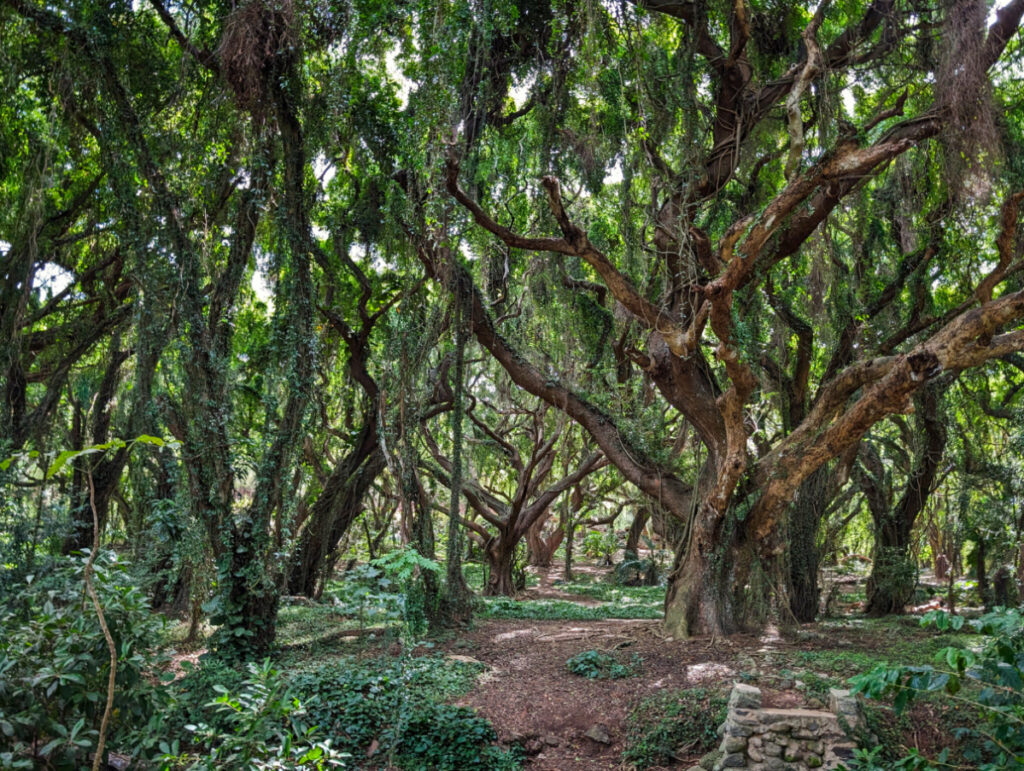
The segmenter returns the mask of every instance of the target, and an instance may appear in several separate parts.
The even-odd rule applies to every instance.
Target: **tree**
[[[729,633],[757,609],[749,590],[785,547],[777,535],[795,494],[813,473],[857,444],[875,422],[908,409],[915,395],[942,372],[956,372],[1021,348],[1024,299],[1015,279],[1017,195],[1006,197],[994,266],[988,270],[958,255],[971,234],[961,230],[938,245],[940,263],[963,274],[964,281],[950,281],[929,314],[898,306],[891,310],[900,323],[891,336],[877,326],[819,327],[808,353],[806,323],[796,325],[797,355],[790,371],[803,417],[781,431],[757,421],[760,406],[769,396],[757,352],[771,330],[764,295],[782,286],[792,301],[812,312],[815,298],[802,291],[794,275],[813,273],[808,246],[810,238],[843,238],[844,223],[903,157],[934,175],[928,143],[984,133],[991,72],[1018,28],[1024,3],[1009,3],[987,27],[982,4],[959,3],[949,15],[930,7],[924,16],[891,2],[875,2],[852,11],[821,4],[813,15],[797,9],[755,11],[742,2],[724,8],[649,1],[644,11],[596,12],[587,20],[569,16],[565,25],[591,23],[579,47],[571,39],[557,60],[538,67],[568,80],[555,121],[562,141],[539,144],[529,169],[474,163],[468,190],[462,184],[465,151],[453,145],[447,163],[447,190],[478,229],[466,236],[480,252],[496,240],[513,252],[544,255],[604,287],[639,339],[621,350],[648,373],[662,396],[696,429],[707,455],[701,472],[690,480],[637,445],[624,424],[600,406],[601,382],[581,384],[524,353],[526,341],[505,338],[488,309],[491,302],[455,256],[451,241],[421,238],[420,252],[427,271],[467,294],[476,336],[521,387],[564,411],[583,426],[623,475],[688,526],[666,600],[666,625],[675,634]],[[557,235],[529,235],[502,223],[496,214],[510,185],[529,186],[522,174],[541,171],[546,208],[531,214],[539,229],[555,228]],[[847,256],[837,247],[829,254],[840,274],[858,270],[893,276],[899,269],[887,253]],[[928,37],[943,24],[958,32],[954,50],[941,54]],[[485,137],[491,147],[527,136],[514,124]],[[622,183],[605,185],[600,179],[613,159],[622,165]],[[919,71],[935,73],[936,87],[907,71],[906,56],[914,56]],[[984,147],[973,173],[997,177]],[[858,95],[853,106],[825,96],[848,88]],[[948,188],[954,204],[971,197],[953,180]],[[897,74],[907,93],[876,85]],[[611,66],[615,85],[589,74]],[[519,220],[529,201],[518,200],[510,212]],[[781,40],[767,38],[765,29],[778,30]],[[508,181],[496,187],[498,168]],[[670,65],[693,55],[686,67]]]
[[[475,516],[463,519],[464,525],[485,556],[489,571],[483,594],[514,596],[517,590],[513,574],[513,562],[516,549],[534,527],[544,519],[559,497],[602,466],[602,453],[584,451],[572,470],[555,480],[550,478],[560,451],[566,452],[565,441],[559,448],[559,441],[565,435],[563,422],[550,420],[548,406],[542,402],[529,407],[519,404],[507,393],[507,408],[496,407],[483,398],[473,399],[474,408],[466,411],[478,440],[492,446],[499,465],[510,466],[511,480],[506,480],[484,466],[490,484],[465,473],[461,491]],[[431,453],[440,468],[434,472],[445,485],[450,484],[452,463],[443,453],[438,443],[428,432],[427,437]]]

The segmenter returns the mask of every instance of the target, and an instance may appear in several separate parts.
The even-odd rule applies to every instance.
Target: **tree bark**
[[[487,583],[484,588],[484,595],[489,596],[503,596],[514,597],[518,590],[513,574],[515,543],[501,535],[488,542],[485,552],[489,571]]]
[[[640,540],[650,516],[650,509],[648,504],[638,506],[629,530],[625,547],[625,552],[630,553],[637,554],[639,548]]]
[[[361,510],[362,500],[386,464],[378,439],[375,412],[371,408],[365,417],[363,427],[352,450],[340,461],[332,472],[312,508],[309,518],[290,559],[287,584],[289,594],[313,597],[317,595],[326,560],[334,551]]]
[[[739,631],[734,592],[735,571],[740,564],[741,553],[733,537],[724,539],[720,527],[708,528],[707,523],[716,521],[721,525],[721,519],[697,516],[685,548],[677,550],[674,567],[669,579],[665,602],[665,629],[671,636],[679,638],[728,635]]]
[[[917,517],[923,509],[931,492],[946,443],[946,431],[939,412],[941,389],[947,384],[944,379],[928,386],[915,397],[917,434],[922,438],[922,444],[903,495],[893,510],[872,510],[875,527],[875,549],[872,570],[867,583],[867,613],[873,616],[900,613],[912,597],[917,577],[916,567],[909,553],[911,533]]]
[[[820,558],[817,540],[818,530],[828,504],[827,491],[831,486],[832,473],[826,465],[815,472],[802,484],[790,509],[788,524],[788,588],[790,610],[797,621],[805,623],[814,621],[819,610],[820,594],[818,583],[818,573]]]
[[[547,568],[551,566],[555,552],[564,540],[565,532],[560,523],[551,533],[545,536],[543,530],[551,515],[547,514],[527,530],[528,556],[528,564],[532,566]]]

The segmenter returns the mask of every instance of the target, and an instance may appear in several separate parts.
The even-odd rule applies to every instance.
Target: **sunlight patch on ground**
[[[778,644],[782,639],[778,629],[774,624],[769,624],[765,629],[763,634],[759,639],[762,645],[761,651],[768,651]]]
[[[537,634],[538,630],[532,628],[530,629],[522,629],[505,632],[499,634],[494,637],[494,642],[501,642],[525,636],[533,636]]]
[[[721,681],[734,677],[737,671],[732,667],[716,662],[703,662],[686,667],[685,675],[688,682],[699,683],[711,680]]]

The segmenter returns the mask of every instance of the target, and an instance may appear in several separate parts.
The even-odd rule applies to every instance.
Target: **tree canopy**
[[[939,533],[1009,551],[1013,540],[976,513],[985,495],[1016,506],[1015,462],[997,454],[1020,443],[1018,400],[1024,380],[1024,268],[1018,222],[1024,187],[1019,34],[1024,1],[914,0],[754,1],[408,0],[221,0],[209,3],[0,0],[0,192],[0,453],[6,490],[0,534],[16,580],[41,556],[90,547],[95,529],[144,563],[154,601],[210,618],[224,655],[259,655],[272,645],[280,596],[319,593],[356,528],[364,527],[371,558],[389,534],[431,560],[443,544],[446,573],[421,576],[436,623],[461,623],[472,610],[461,562],[476,547],[492,570],[488,592],[515,592],[511,566],[519,543],[559,545],[585,511],[644,510],[674,551],[664,619],[671,635],[732,633],[779,616],[811,621],[819,611],[818,564],[855,517],[867,518],[875,557],[869,611],[898,612],[913,586],[911,542],[940,487],[946,496]],[[78,453],[66,469],[45,473],[62,451]],[[162,446],[110,441],[165,436]]]

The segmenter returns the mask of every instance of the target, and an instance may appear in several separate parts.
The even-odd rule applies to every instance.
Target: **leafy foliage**
[[[517,767],[515,753],[495,747],[496,736],[490,724],[467,708],[450,706],[442,702],[467,689],[479,671],[478,667],[440,658],[417,658],[383,659],[365,662],[343,661],[327,665],[294,678],[290,687],[306,699],[309,718],[335,740],[336,746],[355,755],[366,756],[369,749],[373,758],[387,758],[403,769],[508,769]]]
[[[546,619],[581,620],[611,618],[625,618],[656,619],[662,617],[661,604],[620,604],[611,602],[596,606],[590,606],[564,600],[544,601],[525,600],[519,601],[504,597],[485,600],[482,616],[491,618]]]
[[[0,749],[0,766],[33,768],[36,760],[56,768],[81,768],[94,745],[106,695],[109,661],[106,643],[92,605],[84,600],[80,577],[87,557],[75,555],[44,581],[30,583],[19,595],[10,596],[0,610]],[[151,613],[148,602],[123,563],[111,552],[100,552],[94,565],[94,582],[119,654],[110,742],[144,755],[153,747],[163,711],[168,706],[166,691],[153,682],[153,672],[161,657],[155,652],[161,618]]]
[[[622,759],[640,769],[669,764],[680,756],[705,754],[718,745],[717,729],[727,715],[727,698],[718,692],[702,688],[662,692],[641,701],[628,715],[626,745]]]
[[[926,693],[943,692],[950,698],[975,711],[977,721],[959,726],[957,732],[961,740],[973,739],[965,755],[983,771],[1016,768],[1024,761],[1024,619],[1018,610],[998,610],[966,624],[985,636],[983,645],[978,652],[955,646],[946,647],[936,654],[937,665],[893,667],[880,666],[868,673],[851,679],[856,691],[873,698],[892,695],[894,708],[899,714],[912,702]],[[922,619],[922,624],[933,625],[941,631],[958,630],[965,627],[965,618],[934,610]]]
[[[628,663],[622,663],[616,655],[608,652],[591,649],[574,655],[565,662],[568,670],[574,674],[590,679],[619,679],[637,675],[642,662],[641,658],[635,654],[629,659]]]
[[[213,687],[220,695],[207,705],[220,717],[215,726],[203,723],[185,725],[186,729],[194,734],[193,744],[210,749],[205,754],[192,752],[179,754],[180,744],[177,739],[161,742],[160,747],[165,753],[160,759],[163,768],[197,771],[229,767],[255,771],[267,769],[324,769],[344,766],[346,755],[333,749],[330,740],[324,739],[318,727],[306,721],[306,711],[299,699],[289,693],[286,682],[266,659],[262,664],[249,663],[248,668],[249,676],[237,691],[218,684]]]

